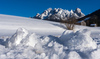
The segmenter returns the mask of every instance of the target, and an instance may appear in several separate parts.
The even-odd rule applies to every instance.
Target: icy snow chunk
[[[7,48],[4,47],[6,46],[0,45],[0,55],[1,55],[8,52],[9,49]]]
[[[61,42],[70,49],[73,50],[85,51],[95,49],[97,48],[97,45],[95,41],[93,41],[93,40],[90,36],[90,32],[86,29],[82,30],[81,32],[81,30],[74,33],[73,31],[65,31],[60,38]]]
[[[46,55],[45,53],[41,53],[41,55],[44,59]]]
[[[20,43],[22,40],[23,39],[27,36],[28,32],[27,30],[23,28],[19,28],[16,32],[10,39],[8,43],[9,46],[13,45],[12,44],[16,45],[20,44]]]
[[[58,55],[54,54],[53,55],[51,58],[52,59],[59,59]]]
[[[7,59],[5,54],[1,55],[0,54],[0,59]]]
[[[42,45],[45,45],[49,43],[50,42],[50,38],[46,36],[47,37],[45,37],[42,39],[41,40]]]
[[[78,53],[74,51],[71,51],[68,55],[68,59],[82,59]]]
[[[100,59],[100,49],[97,50],[91,53],[91,59]]]
[[[33,47],[38,43],[38,36],[34,33],[32,34],[31,34],[27,40],[27,44],[25,44]]]
[[[48,45],[48,47],[52,47],[53,45],[53,41],[51,41]]]
[[[42,44],[41,43],[40,36],[39,36],[34,33],[33,33],[29,35],[28,36],[25,41],[24,39],[22,43],[24,44],[24,45],[33,47],[36,54],[39,54],[43,52]]]

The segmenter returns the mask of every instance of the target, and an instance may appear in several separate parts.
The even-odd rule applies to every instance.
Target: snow
[[[89,50],[89,51],[97,48],[97,44],[96,44],[94,40],[93,42],[93,40],[90,36],[90,34],[89,30],[85,29],[81,31],[76,31],[75,34],[72,30],[71,32],[67,31],[61,35],[63,36],[60,37],[60,39],[63,43],[65,45],[71,50],[85,51]],[[78,42],[78,43],[77,44],[77,42]]]
[[[84,19],[85,21],[90,19],[92,17],[88,17]]]
[[[68,59],[82,59],[79,54],[75,51],[71,51],[68,55]]]
[[[21,43],[21,40],[25,38],[26,37],[28,33],[25,29],[21,28],[19,29],[18,29],[14,35],[10,38],[9,43],[9,44],[7,45],[12,46],[12,44],[13,44],[17,45]]]
[[[62,26],[58,23],[54,22],[44,21],[36,19],[27,18],[15,16],[3,15],[1,13],[0,18],[0,33],[3,33],[1,34],[0,35],[1,36],[10,36],[14,34],[12,33],[15,33],[18,28],[24,28],[28,30],[30,31],[28,32],[33,32],[38,34],[45,35],[46,34],[47,35],[46,33],[48,32],[48,36],[49,35],[57,34],[61,35],[61,33],[65,30],[61,28],[58,26]],[[57,26],[54,26],[55,25]]]
[[[76,7],[76,12],[79,13],[81,13],[81,9],[77,8]]]
[[[100,52],[100,49],[97,50],[92,52],[91,55],[91,59],[100,59],[100,54],[99,56]]]
[[[100,51],[100,27],[92,27],[80,26],[76,25],[74,30],[68,30],[64,29],[65,27],[65,26],[59,23],[47,21],[35,19],[26,18],[22,17],[14,16],[4,15],[0,15],[0,59],[100,59],[100,55],[99,57]]]

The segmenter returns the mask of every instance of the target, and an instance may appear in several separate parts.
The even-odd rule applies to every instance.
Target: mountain
[[[80,21],[84,20],[85,21],[87,26],[90,26],[92,24],[97,24],[97,26],[100,26],[100,9],[99,9],[95,11],[90,14],[87,15],[81,18],[80,18],[76,20]]]
[[[77,8],[75,9],[77,10],[72,10],[70,11],[59,8],[51,9],[53,8],[49,8],[42,13],[41,14],[37,13],[37,15],[33,17],[35,18],[48,20],[53,21],[59,21],[63,20],[63,21],[67,20],[72,17],[74,16],[76,19],[80,18],[84,16],[85,16],[81,11],[81,9]]]

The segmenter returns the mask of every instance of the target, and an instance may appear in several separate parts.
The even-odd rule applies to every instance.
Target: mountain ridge
[[[42,13],[41,14],[37,13],[36,16],[32,17],[35,18],[47,20],[54,21],[61,21],[61,20],[65,21],[74,16],[76,19],[86,16],[81,12],[81,9],[80,8],[76,8],[76,10],[70,10],[72,11],[65,10],[61,8],[57,8],[51,9],[53,8],[49,8]]]

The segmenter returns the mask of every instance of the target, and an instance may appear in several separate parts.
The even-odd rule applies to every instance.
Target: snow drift
[[[93,42],[93,40],[90,36],[90,34],[89,30],[85,29],[81,31],[76,31],[75,33],[72,31],[68,31],[68,30],[64,32],[60,38],[60,39],[63,43],[65,45],[70,49],[73,50],[83,51],[87,51],[88,50],[89,51],[97,48],[97,44],[96,44],[94,40]]]
[[[34,33],[29,33],[26,29],[22,28],[19,28],[13,36],[6,41],[7,43],[8,41],[8,46],[7,48],[3,47],[6,45],[1,45],[0,48],[2,47],[2,49],[0,51],[4,51],[5,49],[5,52],[3,52],[0,54],[0,58],[31,58],[36,59],[34,58],[42,59],[40,58],[47,59],[67,59],[65,58],[72,59],[81,59],[84,57],[80,54],[86,55],[88,56],[85,58],[96,58],[93,56],[97,56],[99,59],[99,56],[95,55],[93,55],[97,53],[96,51],[92,52],[94,50],[97,49],[97,45],[95,41],[93,41],[93,40],[90,36],[90,32],[86,29],[78,31],[75,32],[71,31],[68,30],[63,33],[60,37],[50,36],[41,36]],[[91,52],[93,53],[89,55],[87,55],[90,51]],[[4,54],[6,51],[6,55]],[[99,51],[98,49],[97,51]],[[82,53],[79,53],[80,52]]]
[[[16,45],[16,46],[21,43],[22,40],[26,37],[28,33],[25,29],[21,28],[19,28],[16,32],[10,39],[8,43],[8,46],[11,47],[12,45]]]

